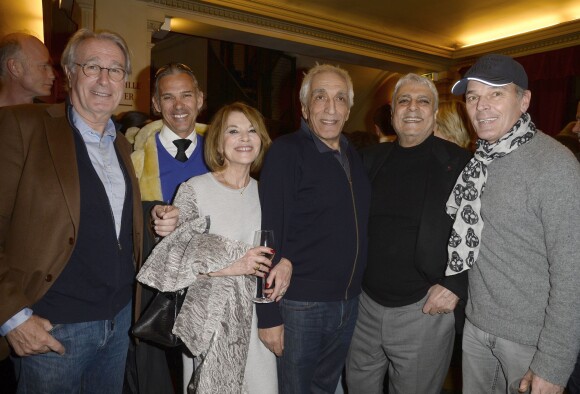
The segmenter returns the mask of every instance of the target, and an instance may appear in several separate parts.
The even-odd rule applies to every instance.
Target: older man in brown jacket
[[[19,391],[51,393],[82,392],[121,393],[129,336],[135,271],[141,261],[142,233],[142,216],[139,189],[130,158],[131,146],[116,129],[110,117],[119,104],[131,67],[128,49],[123,39],[115,33],[81,30],[72,37],[63,54],[62,65],[67,75],[70,94],[66,104],[5,107],[0,109],[0,139],[3,143],[0,158],[0,295],[0,334],[6,338],[0,341],[0,358],[7,355],[7,342],[12,348]]]

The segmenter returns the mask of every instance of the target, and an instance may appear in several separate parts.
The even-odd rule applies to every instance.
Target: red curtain
[[[533,121],[538,128],[548,134],[557,134],[572,118],[568,119],[568,107],[576,107],[575,82],[580,73],[580,46],[571,47],[532,55],[516,58],[523,66],[528,74],[529,84],[529,89],[532,93],[531,103],[528,111],[532,117]]]

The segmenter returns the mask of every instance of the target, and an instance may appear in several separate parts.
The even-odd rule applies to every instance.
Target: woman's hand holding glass
[[[229,268],[230,272],[229,275],[252,275],[264,278],[270,270],[272,262],[267,256],[273,254],[274,252],[271,248],[263,246],[258,246],[251,249],[242,257],[234,262]]]

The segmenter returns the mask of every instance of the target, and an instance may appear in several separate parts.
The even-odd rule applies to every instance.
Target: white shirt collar
[[[174,156],[177,154],[177,147],[173,143],[174,140],[181,139],[181,137],[175,133],[164,123],[159,134],[159,138],[161,143],[168,153]],[[194,127],[194,131],[186,138],[192,141],[192,142],[186,151],[186,156],[189,158],[194,151],[196,147],[197,141],[197,134]]]

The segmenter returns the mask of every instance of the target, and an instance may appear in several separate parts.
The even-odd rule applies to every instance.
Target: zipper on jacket
[[[359,242],[360,244],[359,235],[358,217],[357,212],[352,180],[352,176],[348,177],[348,179],[351,196],[352,200],[354,217],[355,221],[356,241],[356,251],[353,268],[351,274],[347,287],[345,291],[345,300],[349,299],[348,298],[348,292],[352,283],[352,282],[357,265],[359,252]],[[350,164],[349,167],[350,169]]]

